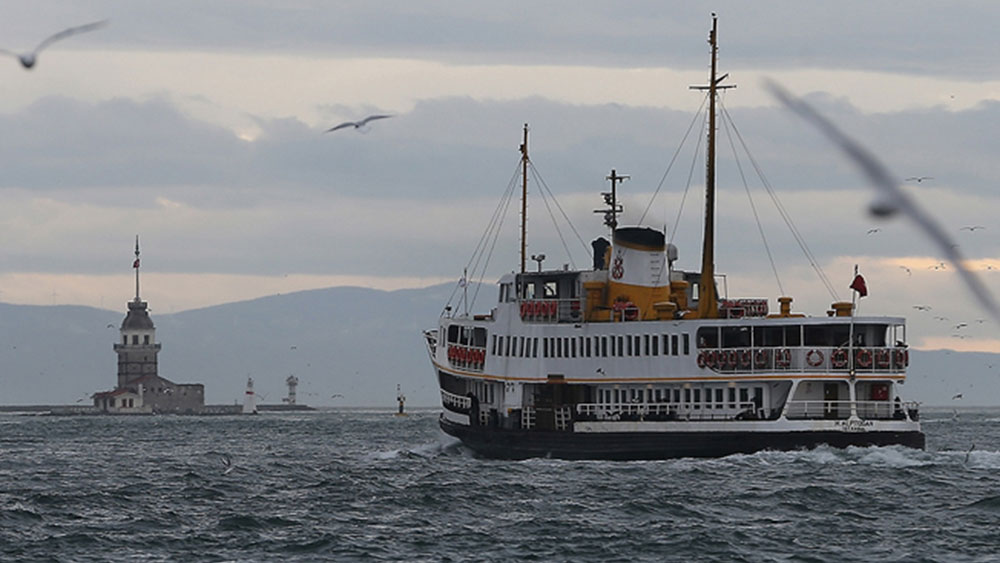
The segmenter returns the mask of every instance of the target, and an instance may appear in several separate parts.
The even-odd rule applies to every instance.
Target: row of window
[[[764,387],[742,388],[729,387],[683,388],[678,386],[670,388],[645,388],[641,387],[625,388],[598,388],[598,403],[605,404],[642,403],[670,403],[688,405],[695,409],[705,408],[706,409],[737,408],[752,401],[759,406],[763,403]]]
[[[554,337],[492,336],[492,355],[497,356],[537,358],[539,354],[539,341],[541,341],[541,355],[545,358],[564,358],[668,356],[690,355],[690,342],[689,333],[680,334],[596,336]]]
[[[132,345],[139,345],[139,335],[134,334],[132,337]],[[150,335],[146,334],[147,335],[143,335],[143,345],[150,345]],[[123,334],[123,340],[122,345],[128,345],[128,336]]]

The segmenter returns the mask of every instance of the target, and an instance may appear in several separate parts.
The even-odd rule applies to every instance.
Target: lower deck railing
[[[740,420],[769,418],[770,410],[756,408],[754,402],[730,403],[729,404],[705,405],[698,403],[585,403],[576,405],[576,420],[616,421],[621,420],[645,421],[684,420]]]
[[[786,417],[790,419],[845,419],[850,417],[852,412],[852,402],[847,400],[828,401],[824,400],[802,400],[787,402]],[[879,401],[857,401],[853,403],[857,416],[863,419],[888,420],[904,420],[908,418],[917,419],[918,403],[895,401],[881,400]]]

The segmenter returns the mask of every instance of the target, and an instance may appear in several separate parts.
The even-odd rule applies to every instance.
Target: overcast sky
[[[982,2],[715,2],[711,7],[689,2],[466,2],[176,1],[1,2],[0,48],[23,52],[62,28],[109,18],[108,27],[54,43],[28,72],[11,56],[0,60],[0,301],[29,304],[73,303],[119,310],[132,295],[133,237],[142,237],[143,292],[154,311],[174,311],[334,284],[396,289],[458,279],[517,165],[522,123],[529,123],[531,159],[585,243],[606,233],[595,214],[611,168],[632,176],[622,187],[626,225],[640,220],[704,98],[687,87],[707,79],[710,10],[719,12],[720,68],[738,88],[726,92],[722,101],[740,136],[727,126],[720,137],[717,265],[731,296],[795,297],[796,310],[821,316],[834,298],[820,282],[770,201],[746,153],[731,151],[744,143],[842,300],[849,300],[853,264],[858,263],[871,291],[860,312],[907,316],[915,347],[1000,351],[997,327],[988,321],[926,239],[904,220],[878,222],[864,213],[872,193],[858,173],[813,130],[775,105],[760,83],[768,76],[804,98],[880,155],[912,195],[929,207],[994,293],[1000,293],[999,159],[1000,96],[1000,5]],[[703,131],[695,125],[643,223],[673,231],[681,268],[699,268],[704,168],[694,150]],[[563,227],[572,256],[567,256],[540,199],[529,204],[529,253],[545,252],[550,266],[589,264],[584,245]],[[516,215],[512,210],[484,281],[489,282],[517,265]],[[324,130],[371,113],[392,113],[365,132]],[[778,267],[777,277],[769,265],[748,193]],[[912,176],[933,176],[921,183],[902,181]]]

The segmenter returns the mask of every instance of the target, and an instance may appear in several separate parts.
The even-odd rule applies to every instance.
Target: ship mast
[[[715,13],[712,13],[713,25],[708,41],[711,47],[711,72],[708,86],[691,86],[692,89],[709,90],[709,123],[707,137],[706,188],[706,199],[701,277],[699,283],[698,318],[718,318],[718,300],[714,280],[714,220],[715,198],[715,164],[716,98],[718,90],[732,88],[736,86],[719,84],[728,77],[728,73],[717,78],[717,18]]]
[[[523,142],[520,147],[520,151],[522,155],[522,160],[521,164],[522,172],[521,216],[521,236],[520,259],[520,273],[524,274],[526,270],[526,224],[527,202],[527,179],[529,158],[528,155],[528,124],[525,122],[523,132]]]

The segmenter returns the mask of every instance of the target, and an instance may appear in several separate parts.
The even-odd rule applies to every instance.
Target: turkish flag
[[[859,296],[862,297],[867,296],[868,292],[867,288],[866,283],[862,275],[857,274],[852,282],[849,287],[854,290],[858,292]]]

